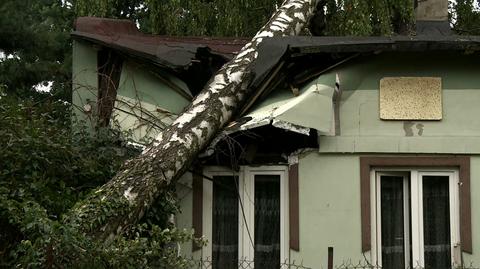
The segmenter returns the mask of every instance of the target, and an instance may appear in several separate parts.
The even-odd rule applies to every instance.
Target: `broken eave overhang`
[[[121,51],[127,54],[139,57],[171,67],[181,67],[190,64],[191,60],[194,59],[198,51],[203,49],[207,53],[221,57],[227,60],[232,59],[248,41],[247,39],[222,37],[181,37],[167,36],[144,34],[137,29],[133,21],[90,17],[78,17],[75,22],[75,29],[71,34],[74,39],[84,40]]]
[[[327,134],[331,132],[333,115],[333,103],[334,87],[321,84],[313,83],[297,96],[288,91],[283,91],[267,99],[262,102],[243,117],[227,126],[226,131],[246,130],[270,124],[276,127],[303,134],[309,135],[310,129],[314,129],[321,134]]]
[[[242,117],[232,122],[219,134],[214,139],[203,153],[198,157],[204,157],[211,156],[215,151],[217,144],[229,136],[238,133],[269,125],[283,130],[308,136],[314,129],[318,134],[331,135],[334,131],[335,122],[334,119],[334,107],[333,100],[336,92],[335,83],[331,86],[320,84],[315,81],[306,86],[298,96],[294,96],[290,90],[277,91],[256,106],[248,113]]]
[[[362,54],[374,54],[382,52],[396,52],[452,51],[469,52],[480,51],[480,36],[460,36],[452,35],[444,36],[440,35],[430,36],[420,36],[368,37],[291,37],[271,38],[266,40],[259,49],[259,57],[258,62],[263,63],[256,66],[256,78],[252,84],[253,88],[261,88],[263,83],[273,83],[285,75],[280,72],[273,72],[277,66],[286,61],[292,63],[306,55],[328,55],[341,54],[346,55],[340,61]],[[313,83],[296,98],[290,92],[285,91],[281,94],[276,90],[261,98],[255,97],[249,102],[253,106],[242,109],[242,117],[230,123],[213,141],[206,151],[207,155],[213,151],[216,144],[230,134],[268,125],[294,132],[308,135],[312,129],[323,135],[331,135],[335,132],[334,105],[335,86],[331,86]]]
[[[147,63],[174,74],[188,82],[190,88],[194,88],[198,92],[211,75],[226,62],[233,58],[248,41],[247,39],[238,38],[214,37],[176,37],[144,34],[138,30],[132,21],[89,17],[79,17],[75,22],[74,30],[71,34],[72,38],[76,40],[86,41],[90,43],[117,51],[123,56],[134,59],[140,62]],[[196,80],[202,81],[196,84]]]
[[[217,143],[227,136],[237,132],[245,131],[270,124],[274,127],[305,135],[309,135],[312,129],[316,130],[320,134],[330,134],[333,132],[334,120],[334,112],[333,99],[336,87],[320,84],[313,82],[304,89],[298,96],[294,96],[291,92],[286,90],[277,92],[253,108],[249,113],[235,121],[231,122],[220,135],[215,138],[207,151],[211,152]]]

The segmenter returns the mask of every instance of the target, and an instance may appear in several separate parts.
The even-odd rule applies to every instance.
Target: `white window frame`
[[[372,228],[372,234],[371,243],[372,247],[371,256],[372,261],[377,265],[382,266],[381,243],[381,219],[380,190],[380,177],[385,175],[390,176],[402,176],[404,179],[404,197],[408,199],[408,178],[410,178],[410,201],[404,198],[404,208],[405,258],[405,265],[407,269],[411,258],[413,267],[424,267],[424,251],[423,210],[423,176],[449,176],[450,234],[452,266],[459,265],[461,261],[460,256],[459,191],[459,181],[458,170],[452,169],[431,169],[427,168],[423,169],[397,168],[377,168],[371,170],[371,193],[376,195],[371,195],[371,202],[372,214],[371,218]],[[409,257],[410,253],[410,246],[409,223],[411,222],[412,245],[411,247],[412,257]],[[411,221],[409,218],[409,214],[405,214],[409,210],[411,210]]]
[[[289,225],[288,176],[288,166],[277,165],[275,166],[260,166],[256,167],[246,166],[241,166],[239,172],[234,172],[224,167],[209,166],[204,168],[204,174],[210,178],[217,176],[238,176],[239,180],[238,185],[240,194],[239,197],[243,205],[243,210],[245,214],[245,220],[243,217],[241,205],[239,201],[239,218],[238,222],[239,232],[239,251],[238,256],[239,260],[244,259],[250,261],[254,261],[254,250],[249,236],[254,240],[254,197],[255,175],[280,175],[280,181],[280,243],[281,247],[280,252],[280,262],[284,262],[285,260],[289,260]],[[203,224],[203,234],[208,241],[208,244],[202,248],[202,258],[211,260],[212,254],[212,234],[213,186],[213,182],[207,179],[203,179],[203,214],[202,218]],[[248,225],[250,236],[247,230],[246,223]]]

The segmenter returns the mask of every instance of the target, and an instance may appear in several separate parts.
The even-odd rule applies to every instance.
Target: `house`
[[[278,268],[283,260],[300,261],[312,268],[325,267],[328,259],[327,249],[333,248],[336,266],[348,261],[379,265],[385,268],[450,268],[454,265],[480,264],[480,119],[480,37],[451,35],[445,20],[446,8],[433,15],[427,12],[417,21],[418,35],[385,37],[290,37],[267,40],[259,52],[258,79],[251,83],[257,89],[235,118],[198,157],[197,166],[182,177],[177,186],[182,212],[174,218],[178,227],[195,229],[196,236],[204,236],[208,241],[207,246],[181,245],[182,254],[211,260],[213,268],[236,268],[240,259],[254,261],[256,268]],[[116,120],[125,129],[134,129],[132,136],[140,144],[171,122],[199,91],[205,82],[205,74],[210,75],[239,50],[246,40],[154,37],[138,33],[132,23],[103,19],[79,18],[74,34],[74,101],[81,116],[99,115],[100,121],[94,124],[111,124],[110,119]],[[424,8],[428,2],[419,2],[419,15]]]
[[[73,90],[72,97],[78,117],[83,120],[98,118],[98,120],[88,121],[94,127],[108,126],[111,118],[124,129],[131,131],[131,138],[140,143],[146,143],[173,120],[190,102],[216,70],[233,57],[248,40],[242,39],[220,38],[181,38],[157,36],[142,34],[131,21],[84,17],[76,19],[75,28],[72,34],[73,42]]]

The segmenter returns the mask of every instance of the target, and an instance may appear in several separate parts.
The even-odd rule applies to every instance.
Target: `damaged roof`
[[[200,91],[208,80],[221,66],[234,57],[249,40],[244,38],[206,37],[177,37],[145,34],[139,31],[133,21],[91,17],[80,17],[75,20],[74,30],[71,34],[73,39],[91,42],[99,46],[117,51],[121,56],[130,58],[140,62],[150,64],[163,70],[174,74],[185,82],[194,95]]]
[[[314,89],[296,97],[285,98],[279,103],[266,102],[269,106],[262,107],[263,102],[278,85],[294,87],[310,82],[316,77],[330,68],[353,57],[384,52],[395,52],[454,51],[471,53],[480,51],[480,37],[436,34],[428,35],[380,37],[332,37],[298,36],[269,38],[264,40],[258,50],[257,64],[253,66],[254,77],[250,83],[254,93],[240,110],[239,119],[231,123],[217,138],[213,145],[223,136],[239,131],[275,123],[300,133],[308,134],[310,129],[315,129],[320,132],[328,132],[331,125],[331,116],[326,116],[322,126],[293,121],[289,116],[294,110],[299,108],[298,104],[318,99],[331,101],[332,97],[330,92],[333,88],[326,88],[322,91]],[[72,37],[76,39],[84,40],[113,49],[177,73],[188,83],[197,80],[203,80],[195,85],[194,95],[200,91],[212,74],[226,62],[234,57],[249,40],[244,38],[221,38],[157,36],[141,33],[132,21],[85,17],[77,19]],[[205,74],[205,66],[211,67]],[[212,66],[212,59],[217,61]],[[310,119],[304,116],[304,121]],[[259,103],[261,107],[254,107]],[[192,90],[191,83],[188,87]],[[321,114],[327,114],[324,110]],[[191,67],[197,65],[196,69]]]
[[[211,37],[177,37],[145,34],[139,31],[133,21],[91,17],[81,17],[76,19],[72,38],[79,40],[85,40],[126,53],[157,64],[166,68],[174,70],[186,69],[192,62],[200,60],[198,54],[203,53],[224,58],[225,62],[233,58],[250,39],[246,38]],[[329,37],[301,36],[274,38],[267,39],[263,42],[259,52],[259,60],[270,58],[268,62],[278,62],[283,55],[288,51],[290,56],[320,53],[362,53],[386,51],[426,51],[439,50],[476,51],[480,50],[480,36],[434,35],[420,35],[418,36],[365,37]]]
[[[187,83],[193,94],[198,93],[211,76],[225,63],[234,57],[249,40],[248,38],[202,37],[176,37],[145,34],[139,31],[133,21],[90,17],[81,17],[76,20],[72,38],[79,40],[85,40],[117,51],[145,62],[153,64],[176,74]],[[254,67],[255,78],[251,82],[252,88],[257,88],[266,82],[271,83],[279,79],[284,80],[285,72],[275,72],[276,79],[270,77],[277,66],[286,62],[291,65],[300,60],[302,56],[315,55],[321,55],[322,61],[317,62],[315,68],[320,69],[327,67],[354,53],[376,53],[386,51],[461,51],[473,52],[480,50],[480,37],[474,36],[440,35],[431,35],[379,37],[332,37],[298,36],[266,39],[260,46],[259,51],[258,63]],[[311,78],[310,74],[294,74],[291,67],[286,73],[290,76],[300,76],[290,79],[290,84],[304,83]],[[311,68],[301,63],[300,71]],[[335,55],[333,62],[329,56]]]
[[[134,23],[129,20],[122,20],[91,17],[80,17],[75,22],[74,30],[71,35],[75,39],[85,40],[143,58],[150,61],[157,62],[168,67],[176,68],[188,65],[195,57],[199,49],[205,49],[213,55],[218,55],[224,57],[227,61],[235,56],[238,52],[249,40],[236,38],[192,37],[177,37],[145,34],[139,31]]]

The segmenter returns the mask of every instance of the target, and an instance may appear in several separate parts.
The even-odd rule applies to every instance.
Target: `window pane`
[[[254,238],[255,246],[254,260],[255,264],[255,268],[274,269],[280,268],[280,175],[255,175],[255,234]]]
[[[405,233],[404,226],[404,178],[397,176],[381,176],[381,229],[382,251],[382,268],[387,269],[405,269],[405,246],[404,237]]]
[[[230,176],[214,176],[213,193],[212,232],[212,256],[213,268],[224,269],[234,269],[238,268],[238,196],[237,187],[238,177]]]
[[[450,232],[449,191],[449,176],[423,176],[423,200],[424,244],[425,268],[438,269],[442,269],[451,268],[451,255]]]

